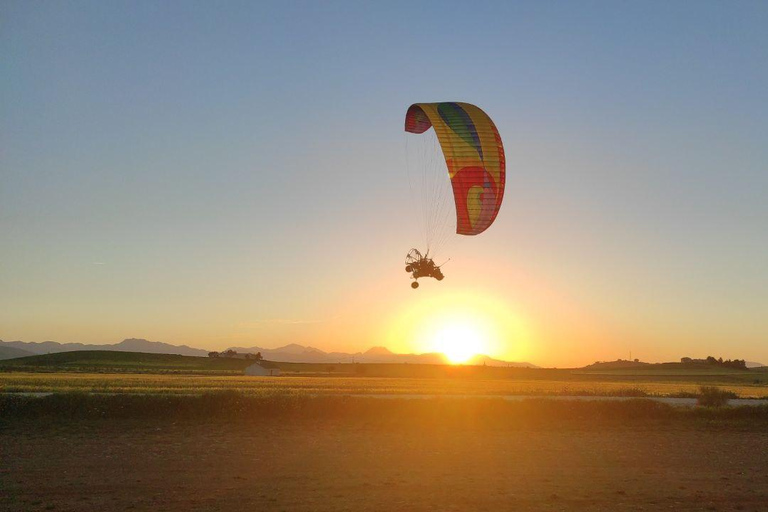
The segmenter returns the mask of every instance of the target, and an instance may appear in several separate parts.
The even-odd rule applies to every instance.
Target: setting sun
[[[481,334],[478,329],[469,324],[463,323],[451,323],[438,330],[434,336],[433,342],[433,346],[435,350],[442,353],[448,358],[451,363],[456,364],[463,363],[469,360],[474,355],[485,352],[487,347]]]
[[[384,344],[396,350],[419,353],[443,353],[451,364],[467,363],[474,355],[484,355],[499,359],[522,360],[528,356],[531,335],[527,326],[518,313],[505,302],[492,296],[467,290],[461,292],[441,294],[423,298],[416,304],[411,304],[392,320],[392,328]]]

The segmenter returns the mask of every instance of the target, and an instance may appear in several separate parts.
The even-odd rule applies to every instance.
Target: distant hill
[[[377,346],[371,348],[364,353],[367,356],[373,356],[371,357],[380,356],[389,356],[393,354],[390,350],[385,347]]]
[[[613,361],[598,362],[585,366],[582,370],[609,370],[632,369],[647,369],[652,370],[662,368],[662,367],[667,369],[675,367],[681,367],[696,368],[712,366],[702,360],[687,361],[682,363],[675,362],[657,363],[650,363],[639,361],[620,360]],[[746,362],[746,369],[762,368],[764,365],[754,362]]]
[[[4,360],[9,359],[33,355],[33,352],[25,350],[12,346],[8,346],[0,345],[0,360]]]
[[[648,367],[652,364],[640,361],[622,360],[615,360],[617,361],[598,362],[585,366],[584,369],[595,370],[608,370],[615,369],[638,368]]]
[[[492,358],[488,355],[478,355],[474,356],[465,364],[483,366],[493,366],[517,368],[539,368],[538,366],[525,362],[509,362]]]
[[[47,354],[76,351],[96,351],[100,350],[165,354],[176,354],[190,356],[207,356],[208,351],[189,347],[185,345],[178,346],[166,343],[149,341],[144,339],[131,338],[115,344],[108,344],[100,345],[76,343],[60,343],[52,341],[36,342],[13,341],[7,342],[0,340],[0,348],[11,348],[23,351],[24,353],[14,357],[18,357],[33,354]]]
[[[99,351],[77,350],[79,351],[62,352],[24,357],[0,361],[0,369],[22,371],[98,371],[147,373],[199,373],[242,374],[243,369],[255,362],[242,359],[198,357],[174,354],[140,353],[121,351]]]
[[[275,361],[298,363],[398,363],[421,364],[448,364],[449,362],[444,354],[438,353],[410,354],[397,354],[384,347],[374,347],[364,352],[349,353],[341,352],[325,352],[317,348],[295,344],[292,344],[272,349],[255,346],[249,347],[229,347],[239,353],[255,353],[260,352],[264,358]],[[533,364],[525,362],[508,362],[494,359],[485,355],[477,355],[465,364],[509,367],[538,368]]]

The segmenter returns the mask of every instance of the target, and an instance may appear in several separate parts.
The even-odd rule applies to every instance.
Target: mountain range
[[[403,354],[395,353],[384,347],[373,347],[364,352],[349,353],[343,352],[325,352],[314,347],[295,344],[290,344],[283,347],[272,349],[257,347],[231,347],[239,353],[253,353],[260,352],[265,359],[270,360],[288,362],[321,363],[401,363],[424,364],[448,364],[449,362],[445,355],[441,353]],[[536,368],[535,365],[525,362],[510,362],[497,360],[485,355],[475,355],[464,364],[477,365],[520,367]]]
[[[304,363],[398,363],[425,364],[448,364],[446,356],[440,353],[408,354],[396,354],[384,347],[374,347],[364,352],[351,353],[339,352],[326,352],[310,346],[303,346],[296,343],[273,349],[255,346],[249,347],[229,347],[240,354],[260,352],[265,359],[273,361]],[[33,355],[73,351],[94,350],[172,354],[191,356],[206,357],[209,351],[183,345],[179,346],[165,343],[132,338],[115,344],[96,345],[77,343],[60,343],[52,341],[36,342],[13,341],[7,342],[0,340],[0,359],[8,359]],[[535,365],[525,362],[508,362],[494,359],[485,355],[476,355],[464,364],[479,365],[537,368]]]

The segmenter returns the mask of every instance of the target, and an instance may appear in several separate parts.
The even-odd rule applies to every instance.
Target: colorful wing
[[[505,183],[505,158],[502,141],[493,122],[480,108],[467,103],[445,102],[441,103],[418,103],[410,106],[406,114],[405,127],[406,132],[421,134],[433,126],[445,158],[453,189],[457,216],[457,234],[476,235],[487,229],[495,220],[502,202]]]

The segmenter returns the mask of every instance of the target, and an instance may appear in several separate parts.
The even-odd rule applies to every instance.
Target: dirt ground
[[[768,510],[768,432],[675,427],[671,430],[654,427],[615,428],[483,429],[422,429],[411,426],[381,428],[374,425],[325,422],[318,424],[282,424],[277,421],[235,425],[223,421],[178,423],[151,421],[122,422],[107,420],[64,425],[16,424],[0,429],[0,509],[10,511],[47,510],[248,511],[421,511],[486,511],[747,510]]]

